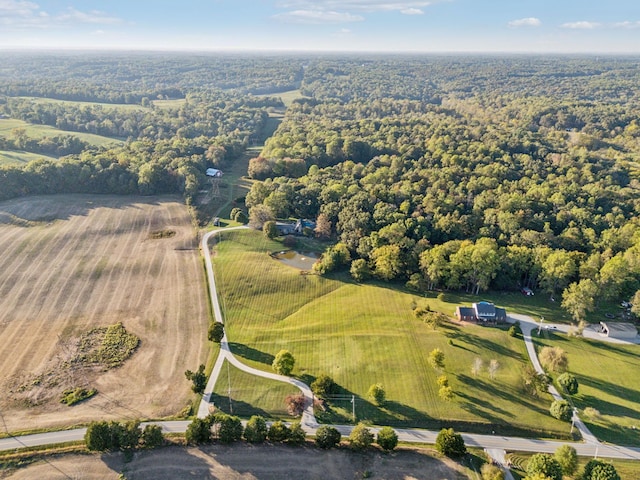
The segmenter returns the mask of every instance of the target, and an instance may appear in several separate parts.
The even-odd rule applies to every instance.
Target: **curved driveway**
[[[207,416],[211,405],[210,399],[224,362],[227,361],[237,368],[247,373],[269,379],[288,383],[300,389],[306,399],[304,412],[302,416],[302,425],[307,428],[314,428],[318,426],[313,409],[313,394],[308,385],[296,379],[247,366],[238,360],[230,350],[226,332],[221,342],[219,354],[209,379],[201,402],[198,411],[198,417],[203,418]],[[248,228],[243,226],[207,232],[202,238],[201,247],[205,260],[210,296],[214,313],[215,321],[224,324],[223,318],[218,298],[209,246],[209,240],[218,233]]]

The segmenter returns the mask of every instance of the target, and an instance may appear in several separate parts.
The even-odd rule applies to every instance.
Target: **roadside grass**
[[[452,426],[458,430],[486,433],[493,431],[505,435],[543,436],[568,438],[569,426],[552,418],[548,413],[550,397],[535,398],[522,394],[520,372],[528,360],[522,339],[507,336],[506,330],[450,323],[434,330],[412,317],[412,306],[428,304],[438,311],[443,306],[434,299],[428,299],[380,284],[355,284],[345,274],[327,278],[303,274],[272,259],[267,253],[283,249],[280,242],[267,240],[260,232],[242,231],[224,234],[218,241],[214,265],[219,295],[233,352],[244,350],[240,357],[249,365],[266,370],[271,370],[270,360],[281,349],[289,349],[296,359],[295,375],[308,383],[323,372],[331,375],[341,388],[341,399],[336,399],[334,409],[319,415],[326,421],[348,421],[351,414],[350,396],[355,396],[357,418],[380,424],[436,428]],[[372,383],[383,383],[388,401],[381,407],[374,406],[367,398],[366,393]],[[456,395],[450,403],[439,399],[436,377],[445,374]],[[437,372],[428,365],[428,352],[438,347],[445,352],[445,371]],[[488,378],[487,365],[492,358],[498,360],[500,367],[495,379]],[[476,357],[482,359],[484,369],[476,376],[472,375],[471,368]],[[451,313],[453,307],[446,298],[444,312]]]
[[[285,403],[285,397],[290,394],[299,394],[300,390],[289,384],[259,377],[243,372],[225,361],[215,386],[211,399],[216,408],[224,412],[248,418],[253,415],[260,415],[268,419],[282,419],[291,421],[296,419],[287,413]],[[232,390],[229,396],[229,386]],[[236,353],[241,359],[243,356]]]
[[[22,151],[18,151],[0,150],[0,165],[22,165],[30,162],[35,160],[42,159],[57,160],[57,158],[41,154],[34,153]]]
[[[28,137],[37,138],[52,137],[62,135],[69,135],[74,136],[95,146],[116,145],[120,145],[124,143],[122,140],[93,134],[62,130],[46,125],[42,125],[30,124],[21,120],[11,119],[0,119],[0,137],[10,138],[13,129],[18,128],[24,128]],[[38,154],[37,158],[41,158],[43,155]]]
[[[592,432],[602,441],[623,445],[640,445],[640,372],[638,368],[638,346],[606,343],[582,338],[573,338],[562,335],[545,332],[542,338],[533,337],[538,348],[545,346],[557,346],[566,351],[569,362],[569,371],[577,377],[579,384],[578,394],[572,397],[574,404],[582,412],[587,406],[597,409],[601,414],[598,419],[590,419],[581,413],[581,418]]]

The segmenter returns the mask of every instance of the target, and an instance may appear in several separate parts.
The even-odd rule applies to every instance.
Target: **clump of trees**
[[[209,443],[216,440],[222,443],[232,443],[241,439],[243,434],[243,427],[241,421],[238,417],[229,415],[224,413],[209,414],[205,419],[197,418],[192,421],[187,428],[185,435],[186,443],[195,445]]]
[[[90,423],[85,434],[84,440],[88,450],[93,451],[110,451],[119,450],[128,452],[139,447],[150,448],[154,448],[162,445],[164,438],[160,425],[150,424],[145,426],[144,430],[140,428],[140,421],[119,422],[95,421]]]

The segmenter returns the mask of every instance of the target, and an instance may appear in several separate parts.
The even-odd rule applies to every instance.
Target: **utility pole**
[[[232,403],[231,396],[231,391],[230,372],[229,363],[227,360],[228,385],[228,392],[229,406],[230,414],[233,415]]]
[[[542,327],[542,324],[544,320],[544,317],[540,317],[540,322],[538,332],[538,336],[540,336]]]
[[[355,405],[355,395],[352,395],[351,404],[352,402],[352,412],[353,420],[354,424],[356,422]]]

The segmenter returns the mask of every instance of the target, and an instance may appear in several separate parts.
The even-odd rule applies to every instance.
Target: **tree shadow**
[[[261,351],[240,343],[234,342],[229,342],[229,346],[233,354],[244,358],[250,360],[265,364],[271,366],[275,358],[274,356],[268,353]]]
[[[230,401],[228,396],[212,393],[209,401],[214,405],[216,409],[225,413],[245,418],[248,418],[254,415],[258,415],[268,419],[275,418],[272,414],[260,408],[243,401],[237,400],[232,397]]]
[[[127,462],[126,455],[122,452],[106,453],[100,456],[106,466],[116,473],[128,478],[141,478],[149,475],[154,478],[194,478],[206,480],[219,478],[211,474],[211,466],[203,455],[194,455],[188,448],[177,447],[164,447],[158,450],[138,450],[133,453],[133,457]],[[188,471],[184,466],[189,465]]]

